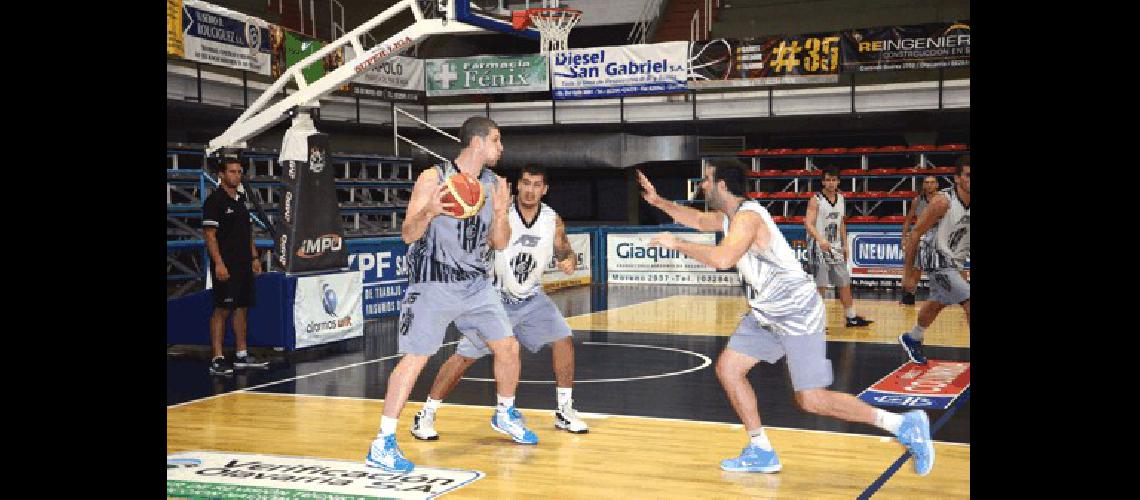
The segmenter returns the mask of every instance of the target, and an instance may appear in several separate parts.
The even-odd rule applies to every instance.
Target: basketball
[[[460,173],[451,174],[446,180],[447,192],[441,200],[445,203],[453,203],[452,207],[447,210],[450,215],[459,219],[464,219],[476,215],[482,207],[485,201],[484,187],[480,182]]]

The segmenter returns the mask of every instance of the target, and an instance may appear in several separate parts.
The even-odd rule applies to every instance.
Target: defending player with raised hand
[[[545,168],[535,165],[524,166],[517,183],[518,195],[509,213],[512,241],[508,247],[494,252],[494,281],[516,337],[521,344],[532,352],[538,352],[547,344],[551,345],[556,384],[557,408],[554,413],[554,427],[574,433],[588,433],[588,425],[579,418],[573,407],[572,391],[574,372],[574,352],[572,332],[559,310],[542,290],[541,277],[547,264],[553,257],[562,273],[572,276],[577,266],[577,256],[572,248],[561,219],[555,211],[540,201],[549,189]],[[439,440],[435,426],[438,411],[443,400],[458,384],[465,371],[480,358],[492,352],[471,332],[481,327],[462,318],[455,320],[456,327],[465,334],[453,355],[440,368],[423,409],[417,413],[411,434],[419,440]]]
[[[490,119],[476,116],[465,120],[458,133],[462,147],[454,163],[427,169],[417,178],[402,228],[403,240],[409,244],[407,255],[409,285],[402,303],[398,331],[398,352],[404,355],[389,376],[381,420],[381,428],[365,459],[366,465],[392,472],[409,472],[415,467],[403,454],[396,443],[395,434],[398,418],[419,375],[427,361],[441,347],[447,326],[459,317],[478,327],[469,331],[493,352],[498,404],[490,420],[495,431],[507,433],[518,443],[537,444],[537,437],[527,427],[513,404],[520,371],[518,344],[511,331],[511,325],[491,280],[491,263],[487,261],[488,248],[503,249],[509,242],[512,230],[506,216],[511,199],[505,179],[492,173],[489,167],[496,165],[503,151],[498,125]],[[449,191],[440,187],[451,175],[462,175],[483,184],[482,193],[493,190],[492,203],[482,205],[477,213],[463,218],[441,215],[454,206],[443,201]]]
[[[750,309],[730,338],[726,347],[717,360],[716,373],[749,436],[749,443],[738,457],[721,461],[722,470],[745,472],[777,472],[782,467],[760,421],[755,391],[745,375],[760,361],[775,363],[785,355],[797,403],[804,411],[876,426],[890,432],[913,454],[915,470],[920,476],[929,473],[934,463],[935,453],[925,412],[916,410],[901,415],[874,408],[851,395],[827,390],[833,379],[831,364],[826,355],[823,302],[792,250],[764,207],[755,201],[746,201],[736,194],[742,192],[745,166],[736,160],[712,160],[705,169],[701,185],[709,207],[716,212],[705,213],[661,199],[647,178],[639,172],[639,181],[644,189],[643,198],[685,226],[708,231],[725,231],[725,236],[719,245],[706,245],[685,241],[667,232],[656,235],[650,243],[678,251],[717,269],[737,268]]]
[[[912,362],[923,364],[928,363],[922,348],[925,331],[947,305],[959,304],[963,307],[968,325],[970,310],[970,283],[965,280],[962,272],[965,261],[970,256],[970,192],[971,182],[969,156],[958,159],[955,175],[955,185],[941,190],[935,194],[907,239],[904,265],[907,269],[914,267],[917,259],[929,277],[930,297],[920,308],[914,329],[899,336],[899,342]]]

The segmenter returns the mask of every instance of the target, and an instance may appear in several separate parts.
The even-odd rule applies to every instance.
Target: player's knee
[[[816,414],[825,414],[827,406],[825,399],[821,393],[817,390],[811,390],[807,391],[799,391],[795,393],[795,397],[797,404],[803,411]]]
[[[719,380],[723,381],[734,380],[740,378],[744,375],[743,371],[739,365],[733,362],[727,357],[722,355],[716,364],[716,374]]]
[[[509,337],[488,343],[488,345],[496,356],[502,355],[513,356],[517,357],[519,352],[519,343],[514,336]]]

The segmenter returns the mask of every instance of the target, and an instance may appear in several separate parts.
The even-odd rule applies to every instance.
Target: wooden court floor
[[[397,435],[404,453],[418,465],[480,470],[487,476],[446,496],[454,498],[854,498],[903,452],[901,445],[882,437],[777,428],[767,430],[785,468],[777,474],[730,473],[719,470],[719,460],[737,455],[745,443],[740,425],[618,416],[586,416],[592,428],[589,434],[575,435],[554,429],[551,411],[521,410],[540,439],[538,446],[518,445],[488,427],[491,408],[445,405],[440,410],[437,428],[442,438],[434,442],[417,441],[408,434],[412,414],[420,409],[420,403],[410,401],[403,413]],[[219,450],[361,461],[377,429],[382,403],[375,400],[243,392],[178,406],[167,410],[167,453],[197,450]],[[909,461],[874,497],[878,498],[968,498],[970,445],[938,442],[936,466],[929,476],[916,477]]]
[[[719,470],[719,460],[736,456],[746,443],[742,427],[735,423],[647,417],[631,405],[610,405],[614,414],[582,413],[592,429],[589,434],[575,435],[554,429],[551,410],[519,408],[541,440],[537,446],[518,445],[488,427],[491,406],[444,403],[436,426],[442,438],[434,442],[416,441],[407,431],[423,397],[414,395],[402,413],[397,437],[405,454],[419,466],[479,470],[486,476],[445,496],[453,498],[855,498],[904,452],[902,446],[884,436],[787,427],[766,427],[784,467],[778,474],[730,473]],[[337,371],[284,385],[273,382],[167,407],[167,453],[210,450],[361,461],[379,426],[384,383],[395,359],[356,369]],[[640,334],[667,342],[730,335],[747,307],[742,297],[678,295],[652,298],[626,306],[567,317],[576,333]],[[949,423],[965,427],[966,442],[936,442],[937,462],[930,476],[916,477],[909,461],[875,494],[875,498],[966,498],[970,494],[968,408],[964,420],[956,414]],[[868,328],[843,328],[839,301],[827,299],[829,342],[847,343],[853,349],[888,349],[899,333],[911,327],[918,306],[901,306],[893,301],[855,299],[858,311],[876,323]],[[947,307],[927,333],[928,344],[963,350],[968,360],[969,330],[960,307]],[[456,392],[475,391],[464,403],[489,401],[490,386],[464,380]],[[719,391],[714,385],[651,386],[670,391]],[[605,385],[615,396],[644,385]],[[559,291],[551,296],[562,310],[581,308],[567,304]],[[416,388],[429,383],[434,370],[426,370]],[[762,405],[761,414],[775,418],[777,408]],[[834,359],[837,378],[846,367],[841,359]],[[795,426],[822,418],[805,414]],[[584,384],[580,391],[599,390],[602,384]],[[784,398],[770,387],[764,389],[771,399]],[[547,375],[547,366],[523,367]],[[367,357],[391,355],[386,348]],[[578,359],[584,373],[589,360]]]

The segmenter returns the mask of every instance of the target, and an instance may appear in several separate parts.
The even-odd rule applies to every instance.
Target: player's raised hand
[[[654,206],[661,201],[661,199],[652,183],[648,179],[640,170],[636,170],[638,180],[643,190],[642,195],[643,199],[649,204]]]
[[[653,237],[650,242],[650,246],[660,246],[669,249],[675,249],[677,245],[678,240],[676,236],[669,232],[663,232]]]
[[[500,176],[497,176],[497,186],[492,200],[493,204],[492,207],[496,215],[505,213],[509,208],[511,199],[510,194],[510,190],[508,185],[506,179]]]

